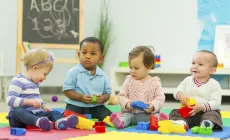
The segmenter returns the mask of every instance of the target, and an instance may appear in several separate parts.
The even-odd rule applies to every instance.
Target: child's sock
[[[119,116],[115,113],[112,113],[110,116],[110,120],[113,124],[115,127],[120,129],[124,128],[124,124],[123,121],[121,121]]]
[[[184,120],[174,120],[176,121],[172,121],[174,125],[183,125],[186,130],[188,130],[189,127],[188,126]]]
[[[47,117],[42,117],[38,119],[36,123],[36,126],[45,131],[50,131],[52,129],[52,125]]]
[[[69,128],[75,128],[78,123],[78,117],[75,115],[71,115],[67,117],[66,116],[67,123]]]
[[[60,118],[62,119],[58,119],[55,123],[55,128],[59,130],[66,130],[68,127],[67,119],[65,118]]]
[[[162,112],[160,112],[159,115],[159,120],[169,120],[169,116],[166,114]]]
[[[213,128],[214,127],[214,123],[209,120],[203,120],[200,126],[201,127],[209,127]]]

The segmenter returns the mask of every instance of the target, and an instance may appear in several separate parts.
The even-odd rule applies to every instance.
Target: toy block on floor
[[[158,128],[158,118],[152,114],[151,116],[150,114],[150,130],[157,130]]]
[[[77,113],[74,112],[69,110],[65,110],[63,116],[66,117],[67,117],[74,114],[75,115],[79,116],[83,118],[87,118],[87,117],[81,114]]]
[[[150,128],[150,123],[148,122],[138,122],[137,126],[136,127],[137,130],[149,130]]]
[[[10,130],[10,134],[13,135],[17,136],[21,136],[26,134],[26,129],[20,128],[11,128]]]

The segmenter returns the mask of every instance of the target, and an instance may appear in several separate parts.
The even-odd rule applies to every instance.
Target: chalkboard
[[[33,43],[59,44],[79,44],[80,28],[80,0],[23,0],[22,7],[23,7],[22,12],[22,41]]]

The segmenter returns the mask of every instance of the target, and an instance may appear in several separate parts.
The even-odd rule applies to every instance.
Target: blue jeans
[[[55,122],[63,117],[61,113],[57,111],[43,112],[44,111],[34,114],[32,112],[20,107],[16,108],[15,108],[13,112],[11,117],[9,117],[9,122],[11,127],[26,128],[27,125],[32,126],[36,126],[36,123],[39,118],[43,117],[47,117],[50,121]]]

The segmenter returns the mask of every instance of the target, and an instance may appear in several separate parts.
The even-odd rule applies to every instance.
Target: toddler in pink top
[[[161,82],[159,77],[152,77],[147,73],[151,70],[154,69],[155,65],[154,59],[154,55],[151,50],[147,47],[143,46],[138,46],[131,51],[128,58],[129,62],[130,71],[130,75],[126,77],[124,84],[122,89],[118,95],[118,100],[122,108],[122,112],[121,117],[115,113],[111,114],[110,119],[114,126],[121,129],[130,125],[135,125],[139,122],[149,122],[151,114],[159,115],[159,112],[163,105],[165,101],[165,96],[161,86]],[[130,104],[134,101],[141,101],[148,104],[148,108],[143,111],[132,108]]]

